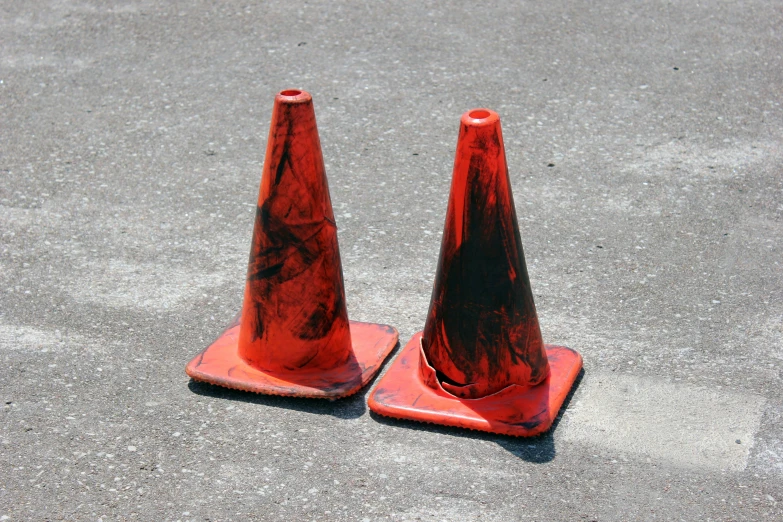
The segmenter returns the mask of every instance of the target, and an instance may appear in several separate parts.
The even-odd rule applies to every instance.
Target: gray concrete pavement
[[[191,2],[7,1],[0,8],[0,520],[601,520],[781,520],[783,516],[783,270],[783,114],[783,14],[777,1],[699,2]],[[377,418],[366,409],[366,389],[354,398],[331,403],[249,395],[188,382],[183,366],[219,333],[238,310],[273,95],[292,86],[313,93],[338,227],[351,318],[394,324],[404,342],[424,324],[438,251],[460,114],[483,105],[501,114],[522,237],[545,340],[580,350],[586,371],[554,431],[538,439],[514,439]]]

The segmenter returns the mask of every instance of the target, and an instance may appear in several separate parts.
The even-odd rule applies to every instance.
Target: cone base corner
[[[368,405],[372,411],[382,416],[514,436],[527,437],[542,434],[550,429],[582,368],[582,357],[575,351],[567,347],[551,345],[545,346],[550,366],[550,376],[540,384],[530,388],[511,386],[491,395],[478,399],[461,399],[429,387],[420,378],[419,362],[421,331],[409,341],[370,394]]]
[[[350,326],[354,357],[350,362],[327,371],[300,371],[283,374],[262,371],[248,364],[238,353],[239,323],[233,324],[214,342],[191,361],[186,368],[186,373],[194,380],[232,389],[270,395],[307,398],[338,399],[355,394],[371,380],[380,369],[383,362],[397,344],[399,332],[393,327],[388,325],[350,321]]]

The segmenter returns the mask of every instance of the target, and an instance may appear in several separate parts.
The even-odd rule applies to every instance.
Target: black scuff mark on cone
[[[334,317],[334,310],[327,309],[323,304],[319,304],[310,315],[305,323],[298,332],[298,338],[305,340],[310,340],[319,339],[325,336],[331,328]]]
[[[259,269],[252,274],[247,280],[254,280],[252,281],[266,279],[272,277],[276,275],[280,272],[283,267],[283,262],[278,264]]]
[[[206,353],[207,349],[206,349],[202,351],[197,358],[197,361],[195,365],[196,368],[200,366],[203,362],[204,357]]]
[[[253,341],[263,338],[264,331],[264,327],[263,314],[262,307],[260,303],[254,303],[253,307],[255,314],[255,328],[253,331]]]
[[[280,182],[286,169],[284,168],[287,166],[292,170],[292,165],[290,164],[289,147],[289,143],[286,139],[276,171],[275,180],[275,185],[279,185]]]

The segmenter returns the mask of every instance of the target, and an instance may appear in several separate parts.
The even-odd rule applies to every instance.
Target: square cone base
[[[456,397],[441,389],[431,388],[422,380],[420,366],[423,355],[421,344],[422,331],[413,337],[387,371],[369,397],[368,404],[372,411],[381,415],[395,418],[470,429],[513,436],[534,436],[549,430],[582,367],[582,357],[576,352],[566,347],[550,345],[545,345],[550,367],[550,376],[541,383],[533,387],[510,386],[491,395],[477,399],[463,399]]]
[[[262,371],[248,364],[238,353],[239,324],[233,324],[213,343],[187,365],[186,373],[195,380],[234,389],[264,394],[296,397],[336,399],[354,394],[367,384],[379,370],[383,361],[398,343],[398,333],[395,328],[386,325],[349,321],[354,355],[346,363],[331,370],[303,370],[287,373],[273,373]]]

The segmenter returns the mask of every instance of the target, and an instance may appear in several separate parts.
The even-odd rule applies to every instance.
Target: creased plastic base
[[[470,429],[513,436],[533,436],[546,432],[552,425],[582,367],[582,357],[568,347],[545,345],[550,367],[550,376],[537,386],[526,388],[514,385],[505,388],[491,395],[477,399],[460,399],[450,394],[438,386],[434,388],[427,385],[425,381],[434,378],[434,371],[423,357],[421,346],[422,332],[413,336],[372,392],[367,403],[373,412],[389,417]]]

